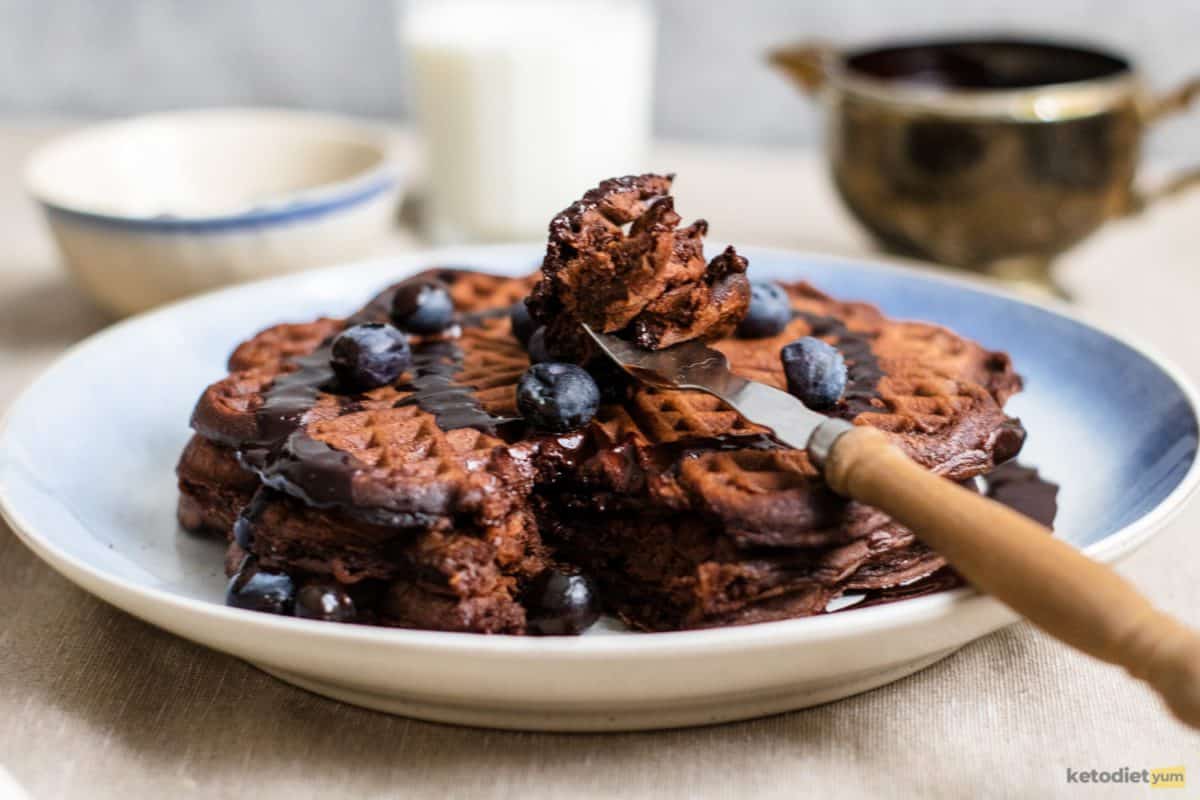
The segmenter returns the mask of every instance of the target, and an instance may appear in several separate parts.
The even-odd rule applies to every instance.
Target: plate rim
[[[155,604],[218,625],[236,624],[248,631],[315,636],[331,644],[376,646],[451,652],[462,655],[576,659],[600,656],[653,659],[692,653],[768,648],[854,638],[884,630],[897,630],[945,618],[976,605],[1008,610],[993,598],[967,587],[845,613],[701,630],[671,631],[631,636],[523,637],[326,623],[241,610],[126,581],[88,563],[38,535],[16,506],[0,473],[0,515],[33,553],[78,587],[143,620],[147,617],[136,610],[138,604]],[[213,290],[131,316],[97,332],[66,349],[20,391],[0,420],[0,466],[13,421],[36,388],[80,353],[152,318],[169,316],[185,305],[207,303],[226,294],[307,280],[319,282],[340,271],[377,269],[392,263],[400,276],[420,268],[421,263],[463,263],[487,253],[490,258],[536,253],[542,246],[539,242],[423,248],[383,257],[368,258]],[[949,274],[939,266],[883,255],[842,255],[775,247],[744,246],[744,253],[839,263],[905,278],[915,277],[1040,308],[1119,341],[1156,366],[1177,386],[1200,424],[1200,393],[1182,368],[1140,338],[1056,300],[1027,298],[978,278]],[[1134,551],[1179,514],[1200,485],[1200,454],[1198,450],[1182,479],[1166,497],[1139,518],[1083,549],[1085,555],[1110,564]],[[119,600],[104,596],[83,585],[72,572],[84,574]],[[174,627],[166,630],[187,637]]]

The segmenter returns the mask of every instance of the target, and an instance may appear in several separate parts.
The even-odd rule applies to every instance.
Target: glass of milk
[[[400,22],[417,114],[426,146],[430,195],[429,234],[438,241],[543,239],[550,218],[604,178],[643,171],[650,137],[654,39],[653,15],[645,0],[408,0]]]

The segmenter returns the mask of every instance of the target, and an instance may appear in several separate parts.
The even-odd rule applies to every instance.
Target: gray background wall
[[[196,105],[261,103],[322,108],[379,116],[404,117],[408,107],[403,61],[395,43],[396,6],[389,0],[0,0],[0,115],[103,116]],[[788,0],[655,0],[659,21],[656,127],[663,136],[751,144],[787,144],[811,140],[817,130],[815,114],[762,59],[770,45],[810,36],[859,43],[891,36],[992,29],[1049,33],[1105,42],[1138,58],[1154,86],[1165,88],[1200,71],[1200,0],[980,0],[829,0],[820,3]],[[1151,148],[1162,154],[1200,157],[1200,109],[1190,117],[1171,122],[1151,140]]]

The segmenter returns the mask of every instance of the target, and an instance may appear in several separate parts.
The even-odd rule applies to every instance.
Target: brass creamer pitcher
[[[1140,209],[1146,200],[1133,190],[1141,139],[1148,123],[1188,105],[1200,91],[1200,79],[1160,98],[1149,95],[1128,59],[1098,50],[1047,42],[997,38],[893,45],[845,52],[817,43],[778,49],[769,58],[809,93],[822,96],[829,116],[828,147],[834,181],[849,210],[889,249],[961,267],[1034,282],[1047,282],[1048,259],[1085,237],[1108,219]],[[1196,180],[1193,172],[1170,183],[1164,191],[1174,191]]]

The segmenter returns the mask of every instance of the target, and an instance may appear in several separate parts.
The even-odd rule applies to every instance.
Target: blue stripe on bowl
[[[366,183],[355,184],[349,193],[312,200],[299,199],[293,202],[254,209],[231,215],[192,218],[167,215],[139,218],[76,210],[45,202],[41,203],[47,213],[78,222],[144,232],[167,233],[191,233],[220,232],[298,222],[323,216],[367,202],[393,189],[398,182],[398,175],[389,173]]]

